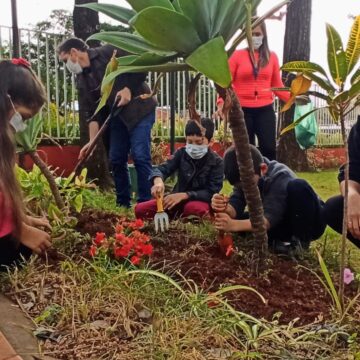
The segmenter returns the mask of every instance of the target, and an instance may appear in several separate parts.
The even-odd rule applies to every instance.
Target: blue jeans
[[[130,152],[134,163],[137,174],[138,188],[138,197],[137,202],[142,202],[147,201],[152,198],[150,190],[151,186],[149,178],[152,170],[151,159],[151,130],[155,120],[155,111],[142,118],[135,128],[129,131],[120,118],[113,119],[110,124],[110,144],[109,157],[115,184],[117,205],[121,206],[130,207],[131,196],[130,191],[130,180],[128,168],[128,157]]]

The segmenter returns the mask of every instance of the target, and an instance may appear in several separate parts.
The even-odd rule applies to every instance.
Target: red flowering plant
[[[107,237],[105,233],[99,231],[96,235],[89,250],[90,257],[93,257],[100,253],[104,253],[110,257],[119,260],[129,260],[134,265],[140,264],[141,260],[144,256],[150,256],[153,251],[153,247],[150,242],[151,238],[140,230],[144,227],[144,222],[140,219],[138,219],[131,221],[126,218],[120,218],[118,223],[115,228],[115,233],[113,237]]]

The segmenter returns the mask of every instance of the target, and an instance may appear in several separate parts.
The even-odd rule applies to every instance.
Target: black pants
[[[326,200],[324,212],[326,223],[333,229],[340,234],[342,233],[343,210],[344,200],[343,196],[339,195]],[[358,247],[360,248],[360,240],[355,238],[348,231],[347,238]]]
[[[322,235],[326,228],[326,224],[323,211],[324,203],[317,195],[309,184],[304,179],[295,179],[290,181],[287,188],[287,209],[285,213],[285,216],[282,222],[268,231],[268,236],[270,245],[276,240],[291,242],[292,237],[297,237],[305,247],[313,240],[317,239]]]
[[[32,253],[32,250],[25,246],[19,243],[18,240],[11,235],[8,235],[0,238],[0,271],[4,271],[7,267],[5,266],[18,265],[25,259],[29,259]]]
[[[270,160],[276,160],[276,118],[274,109],[272,104],[267,106],[256,108],[249,108],[243,107],[244,115],[250,143],[251,144],[255,145],[255,135],[258,140],[259,149],[262,155],[266,157]]]

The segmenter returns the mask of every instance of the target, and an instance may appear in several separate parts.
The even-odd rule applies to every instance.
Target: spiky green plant
[[[282,66],[282,70],[297,73],[297,79],[313,81],[321,88],[325,91],[325,94],[313,91],[309,93],[325,100],[327,104],[325,107],[315,109],[311,112],[327,108],[333,120],[341,125],[342,137],[345,149],[345,175],[344,214],[343,218],[340,266],[340,277],[339,296],[343,307],[344,277],[346,246],[347,222],[348,186],[349,175],[347,138],[345,127],[345,118],[352,110],[360,105],[360,68],[359,64],[360,52],[360,14],[355,19],[351,29],[345,50],[339,32],[330,24],[326,24],[326,31],[328,43],[327,48],[327,56],[328,66],[330,77],[321,65],[308,61],[295,61],[287,63]],[[282,134],[292,129],[311,113],[307,113],[282,131]],[[291,102],[284,106],[292,105]]]
[[[43,121],[41,115],[37,114],[31,119],[27,121],[27,126],[25,130],[16,134],[15,138],[19,152],[29,155],[35,164],[39,167],[41,171],[44,175],[48,182],[52,193],[54,197],[56,204],[59,209],[63,209],[65,205],[55,181],[55,178],[49,169],[44,161],[42,160],[37,152],[37,147],[40,141],[40,137]]]
[[[228,59],[239,43],[246,37],[251,40],[251,29],[291,0],[284,1],[253,23],[251,21],[261,0],[173,0],[126,0],[132,9],[106,4],[85,4],[84,6],[103,13],[133,28],[134,33],[112,32],[104,32],[92,35],[89,39],[96,39],[113,45],[127,51],[132,54],[118,59],[118,68],[107,75],[104,79],[102,85],[102,94],[108,94],[114,79],[122,73],[155,71],[160,73],[177,71],[190,70],[204,74],[215,83],[218,91],[225,101],[224,109],[225,113],[229,113],[229,122],[232,132],[245,195],[249,209],[250,217],[255,237],[263,249],[267,246],[267,235],[264,222],[263,211],[260,195],[257,187],[253,180],[254,174],[247,132],[243,113],[236,95],[231,88],[231,76],[228,63]],[[189,112],[196,117],[195,102],[191,93],[189,99]],[[235,37],[234,41],[228,51],[224,47]],[[237,30],[241,30],[238,36]]]

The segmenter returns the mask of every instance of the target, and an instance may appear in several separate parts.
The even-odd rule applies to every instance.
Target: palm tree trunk
[[[348,145],[345,127],[345,119],[343,113],[341,113],[340,118],[341,130],[343,142],[345,150],[345,183],[344,196],[343,213],[342,236],[341,240],[340,261],[340,270],[339,293],[339,297],[342,308],[344,307],[344,273],[346,258],[345,260],[346,252],[347,226],[348,218],[348,193],[349,171]]]
[[[227,96],[230,96],[232,104],[229,114],[229,124],[232,132],[234,144],[236,152],[239,169],[241,176],[242,187],[248,208],[251,223],[254,230],[253,234],[257,245],[258,245],[261,252],[267,251],[267,233],[264,218],[264,213],[259,190],[257,185],[254,181],[255,174],[251,155],[249,141],[243,112],[238,99],[234,91],[231,89],[227,91]]]
[[[53,175],[43,160],[41,159],[36,151],[32,151],[28,153],[31,158],[35,164],[39,167],[43,175],[44,175],[48,182],[52,193],[54,197],[57,206],[61,211],[65,206],[65,205],[55,181],[55,179]]]

